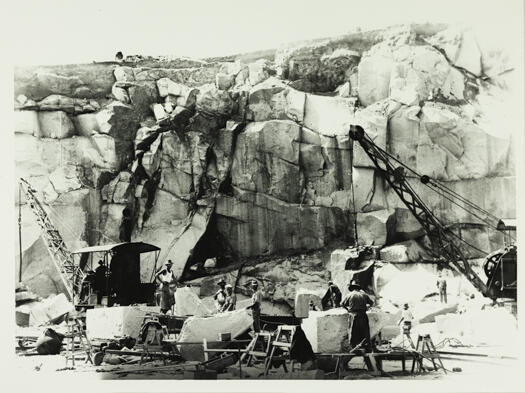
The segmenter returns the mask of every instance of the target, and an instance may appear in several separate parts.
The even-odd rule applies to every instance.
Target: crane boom
[[[49,215],[43,207],[36,195],[35,189],[24,179],[20,177],[20,186],[24,193],[30,206],[36,217],[38,223],[42,230],[42,237],[56,268],[71,300],[73,300],[75,295],[79,293],[81,284],[85,274],[82,269],[75,265],[73,257],[59,232],[53,223]]]
[[[357,141],[388,183],[421,225],[432,241],[435,248],[439,250],[444,257],[438,258],[444,263],[450,264],[458,271],[466,277],[472,285],[484,295],[489,296],[488,288],[484,281],[474,272],[460,248],[454,242],[454,236],[450,230],[444,226],[423,202],[407,181],[403,167],[395,167],[384,150],[378,147],[366,133],[362,127],[357,125],[350,125],[350,136],[353,140]],[[424,183],[427,183],[431,180],[427,176],[423,176],[419,179]]]

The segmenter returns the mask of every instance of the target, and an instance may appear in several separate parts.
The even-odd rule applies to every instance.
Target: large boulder
[[[75,128],[73,123],[67,114],[62,111],[45,111],[38,114],[40,132],[39,136],[47,138],[61,139],[71,137],[75,132]]]
[[[394,210],[390,209],[386,209],[382,210],[374,211],[367,213],[357,213],[356,223],[357,229],[358,244],[363,245],[372,245],[379,246],[387,244],[391,238],[395,222],[394,221]]]
[[[230,333],[232,339],[234,339],[252,327],[253,319],[250,312],[246,310],[238,310],[236,311],[221,313],[211,317],[191,317],[185,320],[182,329],[178,338],[178,342],[202,342],[203,338],[209,341],[218,341],[220,333]],[[184,360],[189,361],[204,361],[204,354],[202,344],[184,344],[179,346],[179,350]],[[219,348],[228,344],[226,343],[209,343],[208,348]]]
[[[232,99],[230,95],[227,91],[217,89],[212,83],[201,87],[196,99],[196,106],[197,110],[214,115],[227,116],[231,114],[233,110],[234,101]]]
[[[38,116],[38,112],[34,111],[26,110],[20,111],[14,111],[14,118],[15,122],[14,127],[14,132],[36,136],[40,136],[40,126]]]
[[[432,259],[428,253],[419,243],[414,240],[409,240],[404,242],[385,247],[380,250],[380,258],[384,261],[394,263],[414,263]]]
[[[22,94],[35,100],[40,100],[52,94],[59,94],[70,97],[77,98],[101,98],[110,93],[114,82],[113,65],[106,63],[91,63],[87,64],[81,64],[57,66],[23,66],[15,67],[15,75],[14,82],[15,96]]]
[[[401,315],[401,311],[394,313],[390,313],[382,311],[376,310],[371,310],[367,312],[368,320],[369,318],[370,334],[371,339],[376,336],[384,327],[389,326],[396,324],[399,320]]]
[[[118,306],[116,307],[103,307],[86,310],[86,335],[90,340],[99,339],[111,340],[120,337],[128,336],[137,339],[139,335],[143,320],[147,313],[160,313],[159,307],[137,306]]]
[[[263,121],[275,119],[280,120],[288,119],[296,121],[300,123],[303,122],[306,94],[288,87],[281,81],[275,78],[269,78],[269,79],[255,86],[250,90],[248,98],[248,107],[247,118],[254,121]]]
[[[178,288],[175,293],[175,311],[176,315],[185,316],[193,315],[201,317],[213,315],[213,310],[206,307],[196,293],[189,287],[184,287],[182,288]]]
[[[320,293],[309,290],[303,288],[299,288],[296,293],[295,301],[294,314],[296,318],[304,318],[308,317],[310,309],[310,304],[311,302],[317,311],[322,311],[322,307]]]
[[[301,327],[312,347],[314,353],[339,353],[346,352],[350,349],[349,340],[349,330],[352,320],[352,315],[342,308],[338,308],[325,311],[310,311],[308,318],[303,319],[301,323]]]
[[[343,135],[348,135],[350,124],[355,124],[354,116],[355,108],[355,100],[351,98],[323,96],[319,95],[307,94],[306,96],[304,118],[304,126],[320,134],[328,136]]]

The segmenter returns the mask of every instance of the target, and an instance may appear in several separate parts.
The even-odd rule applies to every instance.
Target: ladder
[[[28,203],[35,215],[38,223],[42,229],[42,237],[55,266],[66,289],[70,300],[74,301],[74,295],[80,293],[81,284],[85,277],[85,273],[77,266],[75,266],[74,259],[58,230],[57,230],[50,217],[36,196],[36,190],[24,179],[20,177],[20,186],[24,193]]]
[[[291,370],[293,373],[294,366],[294,362],[291,357],[291,353],[294,335],[296,330],[296,326],[290,325],[280,325],[277,330],[277,332],[274,340],[271,344],[272,350],[271,348],[270,356],[266,358],[264,376],[268,375],[268,373],[271,367],[273,359],[277,360],[278,359],[284,361],[283,367],[287,373],[286,360],[290,360],[290,364]],[[276,349],[280,349],[284,354],[280,356],[275,356]]]
[[[246,357],[248,358],[247,362],[247,366],[250,366],[251,362],[252,362],[254,357],[262,357],[266,358],[269,354],[272,340],[272,333],[268,332],[255,332],[254,337],[246,349],[246,351],[241,357],[241,362],[243,362]]]
[[[70,358],[72,362],[72,366],[75,366],[76,338],[78,340],[83,352],[85,352],[86,356],[85,363],[89,362],[94,365],[94,362],[92,356],[92,346],[84,330],[82,321],[75,317],[68,317],[67,323],[68,329],[68,333],[66,337],[70,340],[67,346],[66,361],[66,367]]]
[[[424,336],[418,335],[417,343],[415,350],[419,355],[418,360],[414,359],[412,364],[412,368],[411,372],[413,373],[416,365],[417,365],[418,371],[425,371],[423,364],[423,360],[426,359],[431,361],[434,367],[434,370],[437,371],[438,369],[435,358],[443,370],[445,374],[447,373],[440,356],[438,352],[437,352],[429,334],[422,335]]]

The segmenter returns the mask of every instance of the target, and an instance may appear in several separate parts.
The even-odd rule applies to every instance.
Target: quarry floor
[[[45,356],[17,356],[13,371],[34,378],[57,378],[66,380],[70,378],[92,380],[111,380],[172,379],[176,380],[185,379],[183,368],[191,368],[191,364],[183,363],[173,363],[165,365],[160,361],[152,361],[139,365],[139,363],[113,366],[109,365],[93,366],[81,360],[76,361],[75,367],[66,364],[65,357],[61,355],[49,355]],[[349,369],[341,372],[341,379],[350,380],[441,380],[462,383],[479,382],[483,380],[493,381],[495,376],[500,380],[512,379],[521,374],[520,364],[517,359],[492,358],[476,357],[461,358],[454,356],[454,358],[443,358],[443,364],[448,371],[446,375],[442,370],[411,374],[410,370],[412,362],[408,360],[406,364],[407,371],[402,371],[400,361],[383,361],[384,374],[380,376],[375,376],[368,372],[361,358],[355,358],[350,362]],[[264,370],[262,364],[257,364],[252,367],[243,367],[243,379],[258,379]],[[218,373],[217,380],[239,380],[238,372]],[[275,376],[280,373],[279,379],[286,379],[282,367],[278,370],[271,369],[270,374]],[[471,353],[485,353],[492,348],[468,348]],[[460,352],[457,348],[444,348],[440,350],[450,350]],[[457,367],[461,370],[454,372]],[[233,367],[237,372],[239,368]]]

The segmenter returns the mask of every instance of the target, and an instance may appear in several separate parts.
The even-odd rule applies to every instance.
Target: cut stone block
[[[321,299],[318,292],[301,288],[296,292],[295,301],[295,317],[300,318],[307,318],[309,314],[310,308],[310,302],[314,302],[313,303],[317,311],[322,311]]]
[[[315,353],[341,353],[349,350],[349,329],[352,318],[350,314],[343,308],[338,308],[325,311],[310,311],[308,318],[302,320],[301,326]]]
[[[14,111],[15,125],[14,129],[15,133],[22,133],[37,136],[40,134],[40,129],[38,119],[38,115],[36,111]]]
[[[43,111],[38,114],[40,130],[40,137],[59,139],[67,138],[75,134],[75,129],[73,123],[67,114],[62,111]]]
[[[89,113],[87,114],[81,114],[73,118],[73,120],[76,130],[79,135],[88,137],[100,131],[99,125],[97,121],[95,113]]]
[[[374,245],[378,246],[386,244],[393,232],[395,223],[394,216],[394,209],[385,209],[366,213],[358,213],[356,222],[357,226],[358,244],[363,245]]]
[[[190,317],[185,321],[178,339],[181,342],[202,342],[203,338],[209,341],[217,341],[218,333],[230,333],[232,339],[234,339],[251,328],[253,321],[251,313],[246,310],[238,310],[236,311],[221,313],[211,317]],[[188,344],[179,346],[178,348],[184,360],[189,361],[204,361],[203,344]],[[209,343],[208,348],[220,348],[228,343]]]
[[[370,334],[371,338],[375,337],[385,326],[396,324],[399,320],[401,316],[401,311],[395,314],[381,311],[368,311],[367,314],[369,321],[370,330]]]
[[[120,337],[129,336],[133,338],[137,338],[139,334],[143,319],[146,313],[160,313],[159,307],[137,306],[121,306],[117,307],[105,307],[90,309],[86,311],[86,334],[89,339],[112,339],[116,337]]]
[[[380,250],[380,259],[388,262],[399,263],[421,262],[423,260],[428,260],[430,257],[425,251],[418,243],[413,240],[409,240],[401,243],[386,247]]]
[[[195,316],[209,316],[213,314],[213,310],[209,309],[201,300],[195,292],[189,287],[185,287],[181,288],[178,288],[175,293],[175,314],[182,316],[190,315]]]
[[[67,298],[65,294],[61,293],[56,296],[49,297],[36,305],[30,309],[31,325],[40,325],[57,320],[69,312],[74,310],[72,303]]]

